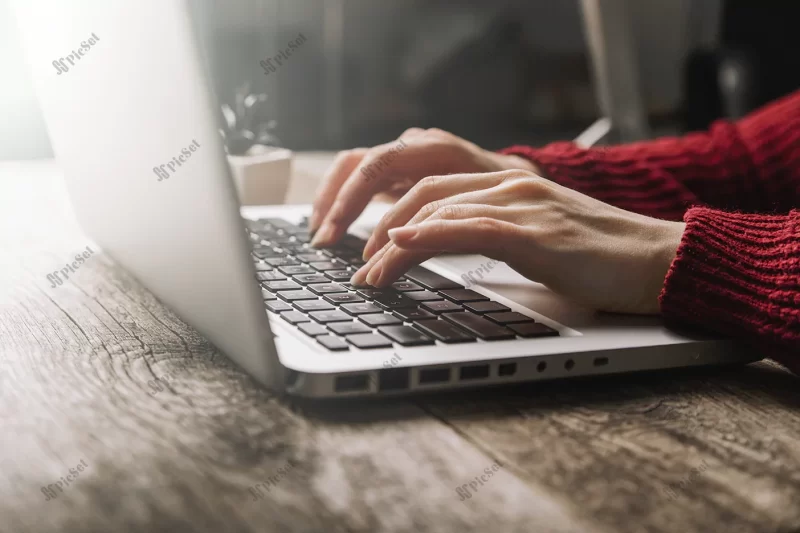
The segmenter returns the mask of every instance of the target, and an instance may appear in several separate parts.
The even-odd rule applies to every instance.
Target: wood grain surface
[[[747,366],[554,382],[391,400],[311,402],[278,397],[262,388],[157,300],[80,232],[71,213],[58,172],[51,163],[0,164],[0,532],[463,532],[800,532],[800,379],[767,361]],[[97,250],[59,287],[46,278],[89,245]],[[299,168],[316,168],[317,160],[308,159]]]

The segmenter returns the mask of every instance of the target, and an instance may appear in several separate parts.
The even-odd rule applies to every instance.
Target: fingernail
[[[388,233],[390,239],[394,241],[399,239],[408,241],[413,239],[417,235],[418,231],[417,226],[406,226],[390,229]]]
[[[333,227],[329,224],[324,224],[315,234],[310,244],[312,247],[316,247],[322,244],[325,244],[329,242],[331,238],[333,233]]]
[[[369,273],[366,279],[367,284],[372,286],[376,286],[376,283],[380,280],[380,276],[382,272],[382,261],[378,261],[372,268]]]
[[[365,285],[367,273],[367,267],[366,265],[357,270],[350,279],[350,283],[356,286],[361,286]]]

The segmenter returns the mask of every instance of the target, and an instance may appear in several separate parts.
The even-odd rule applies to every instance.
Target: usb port
[[[610,360],[606,357],[598,357],[594,359],[594,366],[604,366],[608,364]]]
[[[489,367],[488,363],[483,365],[479,365],[465,366],[460,368],[460,380],[466,380],[483,379],[489,377]]]
[[[422,384],[443,383],[448,382],[450,378],[450,368],[437,368],[435,369],[421,369],[419,372],[419,384],[424,385]]]
[[[498,366],[498,376],[512,376],[516,373],[517,369],[517,363],[503,363]]]
[[[335,381],[335,392],[345,392],[364,391],[368,389],[368,375],[364,374],[358,374],[360,375],[342,376],[338,376]]]

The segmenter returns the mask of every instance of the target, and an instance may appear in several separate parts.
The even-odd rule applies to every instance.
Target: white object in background
[[[289,185],[292,169],[293,154],[291,150],[279,148],[269,148],[262,152],[245,155],[229,155],[228,160],[239,197],[241,205],[269,205],[285,203],[286,195]]]

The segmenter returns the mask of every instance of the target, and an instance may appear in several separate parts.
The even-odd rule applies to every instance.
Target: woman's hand
[[[421,179],[433,175],[500,171],[514,168],[536,171],[535,167],[530,161],[517,156],[500,154],[484,150],[472,143],[442,130],[413,128],[408,130],[396,141],[369,149],[355,149],[339,153],[326,175],[318,192],[309,226],[316,233],[312,242],[313,246],[323,246],[332,244],[342,236],[353,221],[358,217],[375,194],[384,193],[394,200],[398,199]]]
[[[665,277],[679,245],[685,225],[631,213],[601,202],[526,171],[514,170],[481,174],[437,176],[423,179],[396,203],[384,217],[370,240],[371,246],[381,248],[351,279],[354,284],[381,287],[393,282],[409,268],[442,252],[477,253],[505,262],[522,275],[574,300],[598,310],[635,313],[659,313],[658,299]]]

